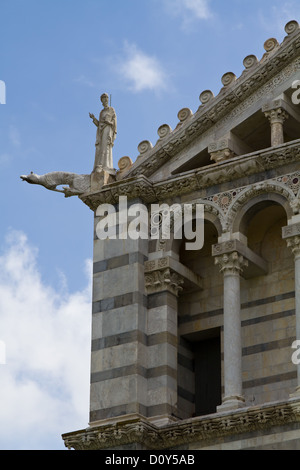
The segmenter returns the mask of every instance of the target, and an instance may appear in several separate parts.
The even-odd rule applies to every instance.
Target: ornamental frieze
[[[156,183],[151,182],[148,178],[143,175],[136,178],[131,178],[119,181],[106,185],[102,190],[92,193],[87,193],[78,197],[93,210],[96,210],[99,204],[104,203],[117,204],[119,196],[127,196],[129,199],[140,198],[146,203],[151,203],[193,192],[198,190],[202,191],[209,187],[236,180],[256,174],[262,174],[261,178],[264,179],[263,171],[280,168],[284,165],[290,164],[300,160],[299,150],[299,139],[291,143],[285,144],[275,149],[269,149],[257,152],[248,156],[243,156],[237,157],[221,165],[211,166],[202,169],[190,171],[168,180]],[[283,185],[287,183],[282,180]]]
[[[199,442],[199,447],[215,442],[217,438],[244,433],[264,431],[272,433],[275,426],[283,426],[300,421],[300,400],[293,400],[246,408],[227,414],[217,414],[174,423],[162,428],[158,428],[144,419],[128,419],[123,422],[92,427],[62,436],[66,447],[70,449],[81,450],[108,449],[133,443],[139,443],[150,449],[168,449]]]
[[[211,127],[214,126],[214,133],[219,129],[226,128],[228,124],[256,103],[267,97],[272,95],[272,92],[282,84],[290,79],[300,70],[300,58],[296,57],[289,65],[285,65],[296,56],[297,46],[293,45],[283,50],[276,61],[271,59],[261,69],[261,67],[249,77],[242,75],[236,82],[233,89],[228,90],[224,96],[219,96],[199,107],[198,111],[186,123],[184,127],[174,131],[166,136],[166,141],[159,139],[156,146],[149,148],[147,152],[139,156],[137,162],[129,172],[129,176],[137,176],[141,174],[148,176],[155,172],[160,166],[199,136],[200,131],[203,139],[212,133]],[[165,162],[160,154],[162,147],[165,151]],[[296,43],[300,45],[300,38],[298,38]]]

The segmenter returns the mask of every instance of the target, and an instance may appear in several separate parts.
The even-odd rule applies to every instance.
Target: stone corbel
[[[228,138],[224,138],[220,140],[209,144],[208,148],[208,152],[211,156],[211,160],[215,161],[217,163],[230,159],[236,156],[236,153],[233,151],[232,146],[231,140]]]
[[[222,271],[223,267],[223,263],[228,264],[228,266],[232,265],[232,270],[236,266],[242,276],[246,279],[266,274],[268,270],[267,263],[259,256],[238,239],[234,239],[219,243],[212,246],[212,254],[216,259],[216,264],[219,264]],[[233,256],[229,255],[236,254]]]
[[[202,282],[201,278],[179,262],[168,256],[166,257],[152,260],[144,262],[145,276],[145,286],[147,294],[151,294],[166,291],[170,292],[178,296],[183,288],[183,284],[188,288],[202,288]]]

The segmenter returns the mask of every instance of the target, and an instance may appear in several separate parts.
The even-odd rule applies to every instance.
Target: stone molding
[[[227,437],[244,433],[272,430],[272,428],[300,422],[300,401],[299,397],[290,400],[243,408],[229,412],[224,412],[202,417],[198,417],[170,424],[161,428],[156,427],[145,418],[131,418],[110,424],[106,424],[95,426],[82,430],[65,434],[62,437],[67,449],[84,450],[113,449],[117,447],[135,443],[139,443],[147,449],[157,450],[174,448],[180,446],[198,442],[204,445],[220,437]]]
[[[298,71],[300,67],[298,52],[300,45],[300,38],[299,29],[295,29],[294,33],[284,40],[280,46],[267,51],[260,62],[253,67],[249,67],[237,80],[231,80],[229,86],[224,86],[219,95],[204,102],[195,114],[184,122],[182,126],[178,127],[164,139],[151,148],[138,159],[129,172],[130,176],[135,176],[142,174],[149,176],[155,172],[160,166],[179,152],[185,146],[189,144],[201,134],[207,131],[217,123],[223,126],[225,120],[232,120],[233,116],[239,114],[242,109],[246,109],[261,97],[270,96],[270,92],[294,73]],[[268,82],[261,86],[267,77]]]
[[[126,196],[130,199],[139,198],[146,203],[151,203],[193,192],[198,190],[202,192],[206,188],[224,183],[255,174],[262,174],[261,190],[267,184],[273,183],[278,186],[277,182],[280,177],[265,181],[263,173],[268,170],[275,169],[294,162],[299,161],[299,149],[300,139],[291,143],[287,143],[273,149],[269,149],[260,151],[247,155],[240,156],[216,166],[208,167],[202,169],[189,171],[183,174],[158,183],[153,183],[144,175],[119,181],[108,185],[100,191],[93,193],[86,193],[79,198],[93,210],[94,212],[100,204],[104,203],[117,204],[119,196]],[[300,204],[294,203],[295,213],[300,210]],[[204,202],[209,202],[212,197],[203,197]],[[243,189],[249,189],[254,187],[254,185],[243,186]],[[282,182],[283,189],[286,184]],[[290,189],[286,187],[287,192]]]

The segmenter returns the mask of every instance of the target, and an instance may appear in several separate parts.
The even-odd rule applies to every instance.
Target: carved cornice
[[[271,430],[274,426],[283,426],[293,423],[300,422],[300,399],[290,399],[292,400],[245,408],[231,412],[217,413],[209,416],[193,418],[159,428],[144,419],[130,419],[113,424],[92,427],[79,431],[62,435],[66,448],[78,450],[93,450],[110,449],[129,444],[138,443],[150,450],[157,450],[168,449],[199,442],[199,446],[212,443],[218,438],[226,437],[245,433]]]
[[[218,96],[205,100],[194,115],[190,116],[172,132],[168,133],[164,139],[159,139],[154,147],[148,145],[147,152],[140,155],[129,171],[129,176],[136,176],[140,174],[147,176],[152,174],[169,159],[174,156],[185,146],[189,144],[199,137],[199,133],[203,134],[218,122],[225,118],[230,120],[244,108],[249,107],[253,102],[261,97],[267,97],[271,90],[287,79],[300,69],[299,51],[300,45],[300,38],[299,29],[296,29],[293,37],[286,38],[280,46],[269,49],[260,62],[248,67],[238,79],[232,79],[223,87]],[[294,60],[294,67],[289,66]]]
[[[95,212],[99,204],[106,203],[114,204],[118,203],[119,196],[127,196],[129,199],[140,198],[146,203],[150,203],[163,200],[168,198],[190,193],[197,190],[202,190],[209,187],[255,174],[262,174],[262,182],[265,178],[264,171],[281,167],[300,160],[299,145],[300,147],[300,138],[290,143],[284,144],[276,148],[268,149],[237,157],[221,164],[212,165],[198,170],[192,170],[172,178],[156,183],[151,182],[148,178],[142,175],[113,183],[106,186],[101,190],[96,192],[84,194],[79,198]]]

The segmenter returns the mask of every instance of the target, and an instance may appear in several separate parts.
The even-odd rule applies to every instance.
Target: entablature
[[[114,182],[103,187],[100,191],[90,192],[79,196],[84,203],[89,206],[91,210],[95,211],[99,205],[104,203],[117,204],[119,196],[126,196],[131,200],[139,197],[146,204],[166,200],[180,196],[191,194],[191,199],[195,199],[197,192],[197,197],[205,199],[221,192],[238,188],[242,188],[250,184],[266,181],[266,171],[271,178],[292,172],[291,167],[300,160],[299,150],[300,146],[300,139],[284,144],[275,148],[271,148],[234,158],[220,164],[186,172],[155,183],[149,180],[146,176],[142,175]]]

